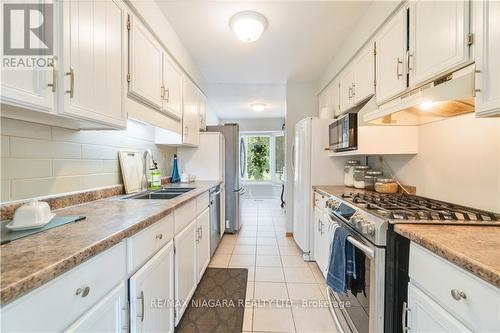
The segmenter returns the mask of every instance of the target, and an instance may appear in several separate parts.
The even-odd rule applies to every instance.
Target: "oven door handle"
[[[374,258],[374,251],[370,248],[364,244],[357,240],[353,237],[348,235],[347,240],[349,242],[364,253],[366,255],[371,258]]]

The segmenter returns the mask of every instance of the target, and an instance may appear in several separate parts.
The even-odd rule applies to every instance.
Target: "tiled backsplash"
[[[162,147],[154,144],[154,131],[152,126],[134,121],[129,119],[127,130],[122,131],[100,130],[79,131],[9,119],[1,118],[1,202],[89,189],[122,183],[117,151],[122,148],[141,150],[149,148],[158,162],[163,176],[170,175],[171,156],[176,152],[176,148]]]

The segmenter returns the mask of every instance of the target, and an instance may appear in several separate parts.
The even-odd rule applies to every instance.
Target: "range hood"
[[[368,123],[376,125],[418,125],[440,120],[450,117],[475,111],[474,84],[474,76],[475,70],[474,65],[470,65],[440,78],[423,86],[416,88],[405,93],[401,96],[377,107],[373,107],[373,103],[368,103],[362,110],[364,115],[363,120]],[[372,104],[371,111],[365,108]]]

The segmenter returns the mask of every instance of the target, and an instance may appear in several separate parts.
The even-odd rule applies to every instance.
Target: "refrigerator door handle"
[[[291,156],[292,158],[291,163],[292,173],[296,172],[295,171],[295,141],[294,143],[293,141],[291,150],[292,152]]]

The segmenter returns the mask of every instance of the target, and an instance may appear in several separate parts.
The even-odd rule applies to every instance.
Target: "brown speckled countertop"
[[[494,285],[500,287],[500,226],[462,225],[409,224],[395,224],[394,229],[397,233],[426,248],[436,254]],[[363,193],[368,191],[341,186],[312,186],[315,190],[326,195],[331,195],[340,196],[344,193]]]
[[[0,246],[0,270],[1,274],[0,289],[0,303],[4,305],[40,286],[78,265],[84,261],[109,248],[126,238],[151,225],[168,214],[175,208],[216,186],[220,182],[196,182],[182,185],[172,184],[166,187],[195,187],[196,189],[170,200],[116,200],[120,197],[112,197],[65,208],[55,211],[59,215],[85,215],[86,219],[77,223],[73,223],[20,239],[4,245]]]
[[[396,232],[473,274],[500,288],[500,228],[496,226],[472,226],[438,225],[398,224],[393,228]]]

